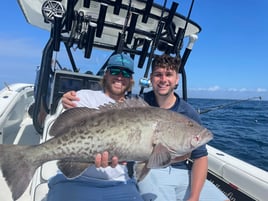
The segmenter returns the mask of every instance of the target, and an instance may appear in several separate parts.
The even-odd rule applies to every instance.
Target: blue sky
[[[189,97],[214,98],[234,98],[245,99],[260,96],[264,99],[268,100],[268,84],[267,80],[268,70],[268,53],[267,49],[268,41],[268,26],[267,22],[268,16],[268,0],[263,0],[195,0],[195,4],[192,12],[191,19],[199,24],[203,28],[190,56],[186,64],[189,91],[188,92]],[[36,67],[40,64],[43,49],[49,36],[49,32],[33,26],[27,23],[17,1],[3,1],[1,5],[3,8],[0,13],[1,24],[0,33],[0,64],[2,71],[0,74],[0,86],[4,88],[4,83],[10,84],[18,82],[34,83]],[[180,0],[179,11],[186,15],[186,10],[190,5],[191,0]]]

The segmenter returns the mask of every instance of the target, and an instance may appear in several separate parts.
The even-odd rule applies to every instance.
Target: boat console
[[[54,114],[59,101],[63,94],[71,90],[77,91],[78,90],[82,89],[101,90],[101,86],[100,82],[101,78],[100,76],[91,75],[89,74],[72,72],[64,70],[57,70],[54,75],[53,78],[51,89],[52,90],[50,94],[49,101],[49,105],[50,115]]]

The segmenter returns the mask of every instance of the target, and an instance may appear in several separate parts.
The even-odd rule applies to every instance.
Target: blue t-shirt
[[[192,119],[200,124],[201,124],[201,121],[199,116],[195,109],[189,104],[178,96],[176,93],[174,93],[176,97],[176,101],[174,105],[170,108],[168,109],[179,113],[180,113]],[[206,147],[206,145],[203,145],[192,151],[191,155],[191,159],[196,159],[205,156],[209,155],[208,154]],[[155,107],[159,107],[158,102],[157,104],[156,98],[153,91],[149,91],[151,92],[144,93],[143,96],[144,100],[150,105]],[[172,163],[172,167],[177,168],[184,169],[189,168],[187,165],[186,161],[184,161],[173,164]]]

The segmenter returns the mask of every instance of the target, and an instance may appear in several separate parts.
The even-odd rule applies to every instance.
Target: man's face
[[[171,94],[178,83],[179,77],[176,71],[171,69],[163,68],[159,67],[155,67],[153,72],[151,74],[151,82],[155,93],[161,96],[165,96]]]
[[[132,81],[132,76],[130,73],[130,77],[125,77],[124,74],[126,73],[121,71],[125,69],[116,68],[117,72],[113,69],[108,69],[105,75],[106,83],[105,93],[106,92],[111,95],[122,96],[124,96],[125,92],[130,89],[132,84],[131,79]],[[112,71],[113,70],[115,71]]]

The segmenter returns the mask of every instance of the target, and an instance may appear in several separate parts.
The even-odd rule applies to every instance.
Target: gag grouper
[[[81,107],[67,110],[58,117],[50,130],[50,135],[55,137],[39,145],[27,146],[0,144],[0,167],[10,189],[14,200],[18,199],[23,193],[29,184],[34,174],[35,170],[45,162],[53,160],[60,160],[63,165],[59,166],[63,173],[67,172],[67,177],[76,177],[80,175],[84,169],[79,169],[79,163],[94,163],[96,154],[108,151],[110,156],[118,156],[119,160],[126,161],[141,161],[146,162],[148,168],[158,168],[165,167],[171,164],[173,159],[187,155],[193,150],[211,140],[213,136],[211,132],[194,121],[179,113],[164,109],[149,106],[141,99],[133,98],[135,99],[128,99],[122,103],[113,103],[102,106],[97,109],[93,109]],[[74,173],[68,173],[68,165],[71,164],[69,171],[73,169]],[[77,162],[77,170],[75,165]]]

